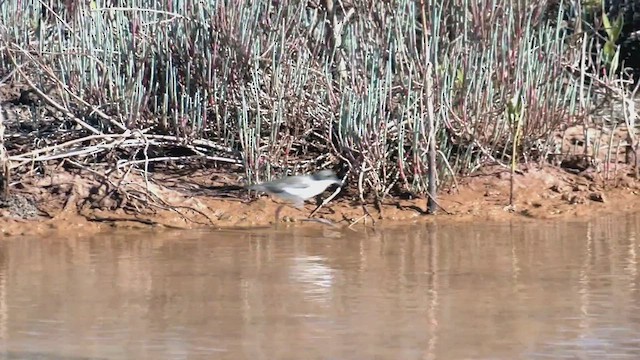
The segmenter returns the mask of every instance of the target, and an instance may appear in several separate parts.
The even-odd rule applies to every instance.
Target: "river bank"
[[[163,171],[142,175],[131,174],[115,179],[100,178],[88,171],[62,171],[58,168],[45,173],[52,175],[25,177],[13,186],[11,199],[1,208],[0,230],[5,236],[56,233],[90,233],[116,228],[176,228],[181,229],[273,226],[275,211],[280,204],[268,196],[252,197],[236,180],[233,174],[203,170],[192,170],[182,173]],[[528,166],[515,175],[515,199],[513,207],[509,207],[510,173],[504,168],[490,167],[470,176],[458,179],[458,185],[440,189],[437,199],[442,208],[434,215],[425,214],[426,199],[418,197],[386,198],[380,208],[369,205],[363,207],[356,192],[348,186],[334,199],[315,214],[313,218],[326,219],[340,227],[381,226],[388,224],[446,221],[515,221],[588,218],[605,214],[618,213],[622,214],[639,209],[640,182],[632,175],[632,169],[620,167],[615,173],[609,172],[607,180],[596,170],[573,174],[560,167],[544,166]],[[303,212],[287,205],[281,212],[281,224],[323,226],[313,222],[303,222],[315,208],[315,204],[308,202]],[[328,197],[332,191],[326,191],[323,196]]]

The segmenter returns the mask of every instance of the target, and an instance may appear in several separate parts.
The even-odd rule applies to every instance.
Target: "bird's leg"
[[[275,212],[275,224],[277,228],[280,218],[280,213],[282,209],[285,205],[279,205]]]
[[[316,202],[316,207],[308,216],[308,218],[312,218],[315,213],[324,205],[322,202],[321,196],[319,195],[318,194],[315,198]]]
[[[321,199],[321,195],[318,195],[316,199],[317,206],[309,216],[309,218],[310,218],[325,205],[327,204],[336,197],[338,193],[342,190],[342,186],[340,186],[328,197],[323,200]]]

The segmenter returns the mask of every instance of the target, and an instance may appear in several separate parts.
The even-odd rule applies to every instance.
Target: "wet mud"
[[[156,172],[146,176],[131,174],[110,179],[97,178],[90,173],[63,171],[53,169],[49,174],[22,178],[18,184],[14,184],[10,197],[0,203],[0,230],[5,235],[45,234],[51,232],[96,232],[113,228],[174,228],[179,229],[257,227],[274,225],[276,209],[283,203],[266,195],[250,194],[232,175],[204,170],[195,170],[188,173]],[[631,168],[621,168],[604,178],[601,173],[585,172],[575,174],[561,167],[545,166],[531,166],[518,172],[514,179],[514,205],[509,206],[510,174],[507,169],[494,167],[457,180],[456,185],[440,189],[437,200],[440,207],[436,214],[426,214],[426,198],[406,196],[402,199],[389,197],[378,206],[362,205],[356,190],[347,186],[334,199],[315,213],[313,218],[322,219],[323,223],[306,221],[317,205],[308,201],[303,212],[288,205],[282,209],[278,226],[304,225],[321,226],[328,224],[341,227],[374,226],[400,222],[413,223],[440,221],[510,221],[538,219],[560,219],[585,218],[615,213],[622,214],[639,209],[640,182],[636,179]],[[324,199],[332,194],[330,190],[321,195]]]

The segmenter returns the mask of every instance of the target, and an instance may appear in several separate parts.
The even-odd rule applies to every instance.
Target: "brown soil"
[[[147,184],[141,175],[129,174],[108,185],[99,181],[90,173],[74,172],[57,169],[49,174],[27,177],[13,186],[11,198],[0,206],[0,229],[4,235],[46,234],[51,232],[74,233],[90,233],[112,228],[146,228],[163,227],[188,229],[199,228],[248,227],[273,225],[276,208],[281,204],[264,195],[254,199],[228,175],[197,170],[182,174],[160,172],[149,174]],[[378,210],[370,205],[363,209],[353,191],[345,191],[316,213],[315,218],[326,219],[338,226],[356,226],[404,222],[456,221],[550,219],[586,218],[606,213],[620,213],[639,209],[640,183],[629,169],[619,169],[605,181],[602,173],[584,171],[576,175],[558,167],[528,167],[515,176],[515,204],[509,208],[510,173],[506,170],[495,168],[458,180],[458,186],[441,190],[437,200],[442,208],[436,215],[425,215],[426,199],[387,199]],[[308,203],[304,212],[288,206],[281,211],[281,223],[300,222],[316,207]],[[364,216],[366,210],[371,216]],[[325,197],[332,193],[327,191]]]
[[[11,196],[0,203],[0,231],[5,235],[61,233],[72,234],[94,232],[112,228],[194,228],[251,227],[272,225],[279,204],[265,195],[255,200],[241,185],[240,177],[232,171],[216,170],[177,170],[159,165],[146,177],[136,172],[102,175],[96,170],[77,170],[78,166],[66,166],[63,161],[57,164],[39,165],[37,169],[21,167],[22,173],[12,175]],[[587,218],[605,213],[634,211],[639,208],[640,181],[629,164],[636,162],[627,139],[640,137],[640,127],[630,131],[624,126],[616,126],[613,132],[590,129],[586,138],[582,126],[572,126],[558,133],[555,141],[556,153],[549,159],[555,166],[520,166],[515,178],[515,206],[509,206],[510,174],[505,168],[492,167],[458,180],[456,187],[440,189],[437,201],[442,206],[436,215],[425,215],[426,198],[401,199],[387,198],[379,208],[369,205],[363,208],[354,188],[347,188],[326,206],[319,210],[315,217],[329,220],[338,226],[365,226],[403,222],[506,220]],[[281,220],[286,223],[303,221],[315,207],[308,203],[304,212],[288,206],[281,211]],[[0,91],[0,99],[13,99],[20,102],[22,98],[18,87],[2,87]],[[27,147],[34,141],[29,136],[12,138],[14,142],[26,142],[15,146]],[[20,115],[20,106],[6,102],[5,106]],[[18,120],[22,132],[29,123],[28,118]],[[591,157],[562,155],[579,153],[591,153]]]

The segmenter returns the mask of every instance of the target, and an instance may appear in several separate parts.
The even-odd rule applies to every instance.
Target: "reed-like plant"
[[[548,1],[498,0],[413,0],[336,2],[329,0],[276,2],[239,0],[206,2],[134,0],[125,7],[115,7],[108,1],[58,3],[28,0],[2,3],[0,10],[0,78],[14,70],[14,82],[25,82],[42,91],[45,101],[79,126],[63,128],[77,137],[141,132],[158,147],[180,145],[190,150],[190,156],[241,164],[247,182],[266,180],[273,176],[346,163],[363,201],[369,197],[380,203],[388,194],[403,191],[426,194],[430,147],[438,154],[435,179],[441,184],[486,165],[508,166],[522,159],[544,162],[556,149],[555,134],[583,119],[591,107],[593,85],[586,84],[583,66],[575,70],[587,47],[577,46],[568,28],[564,3],[554,7]],[[526,103],[516,132],[503,113],[511,98],[520,92]],[[69,139],[59,132],[46,135],[50,144]]]

